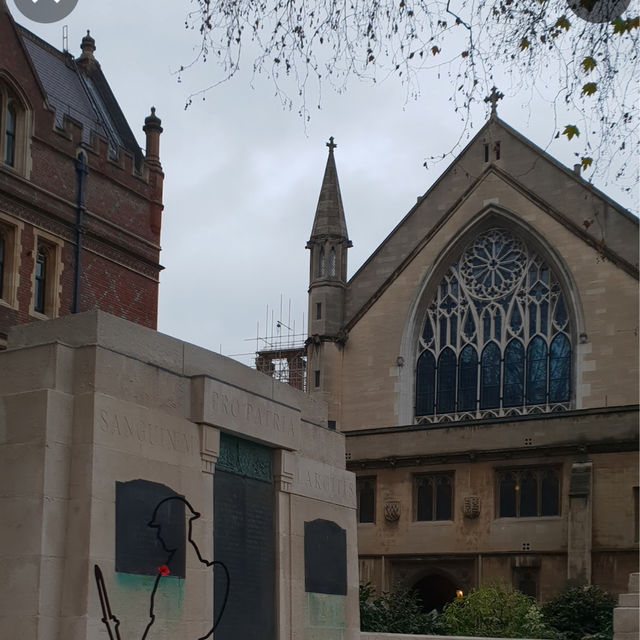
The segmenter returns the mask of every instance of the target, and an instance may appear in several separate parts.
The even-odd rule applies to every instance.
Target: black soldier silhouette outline
[[[200,513],[194,510],[191,504],[181,496],[170,496],[160,501],[155,508],[148,526],[156,530],[156,536],[162,547],[167,554],[166,562],[159,567],[150,596],[149,605],[149,621],[140,640],[146,640],[156,618],[155,609],[155,599],[161,579],[170,574],[169,566],[173,557],[178,550],[181,542],[173,539],[171,529],[168,525],[169,504],[172,500],[182,502],[189,510],[187,533],[187,542],[193,547],[200,563],[208,567],[213,567],[217,565],[224,571],[226,578],[226,588],[217,617],[213,622],[211,629],[204,635],[198,637],[197,640],[205,640],[211,637],[220,622],[225,609],[229,594],[230,584],[230,576],[226,566],[223,562],[216,560],[208,560],[203,557],[192,535],[193,531],[193,522],[201,517]],[[102,622],[106,625],[110,640],[123,640],[120,634],[120,621],[112,612],[102,573],[100,567],[96,564],[94,570],[103,615]]]

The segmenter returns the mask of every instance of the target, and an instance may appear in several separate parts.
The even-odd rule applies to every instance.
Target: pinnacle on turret
[[[87,34],[83,38],[81,42],[81,60],[94,60],[94,53],[96,49],[95,40],[90,34],[90,30],[87,30]]]
[[[335,163],[334,150],[337,146],[332,136],[327,143],[329,152],[314,221],[310,241],[329,236],[341,238],[348,241],[348,236],[343,206]]]

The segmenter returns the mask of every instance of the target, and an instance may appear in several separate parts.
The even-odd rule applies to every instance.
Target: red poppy
[[[170,574],[170,570],[167,565],[162,565],[158,567],[158,571],[162,576],[166,576]]]

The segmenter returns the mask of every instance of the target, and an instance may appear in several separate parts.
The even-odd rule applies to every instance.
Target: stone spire
[[[336,145],[332,136],[327,144],[329,152],[310,238],[306,246],[310,251],[309,292],[309,336],[319,336],[320,340],[335,339],[342,334],[344,318],[344,300],[347,278],[347,253],[352,244],[348,237],[344,211],[339,185],[334,155]]]
[[[343,239],[349,242],[343,206],[335,163],[334,150],[337,146],[332,136],[326,144],[329,150],[328,157],[314,220],[310,241],[324,237],[330,236]]]

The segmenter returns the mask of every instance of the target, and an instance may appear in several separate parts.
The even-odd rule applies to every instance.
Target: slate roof
[[[46,93],[48,103],[55,111],[55,123],[62,128],[64,115],[70,116],[83,125],[82,141],[89,144],[92,131],[109,140],[111,150],[114,154],[118,147],[122,147],[132,153],[139,161],[142,157],[142,152],[97,62],[90,65],[81,65],[76,62],[70,53],[60,51],[20,25],[15,25],[22,38],[35,70]]]

